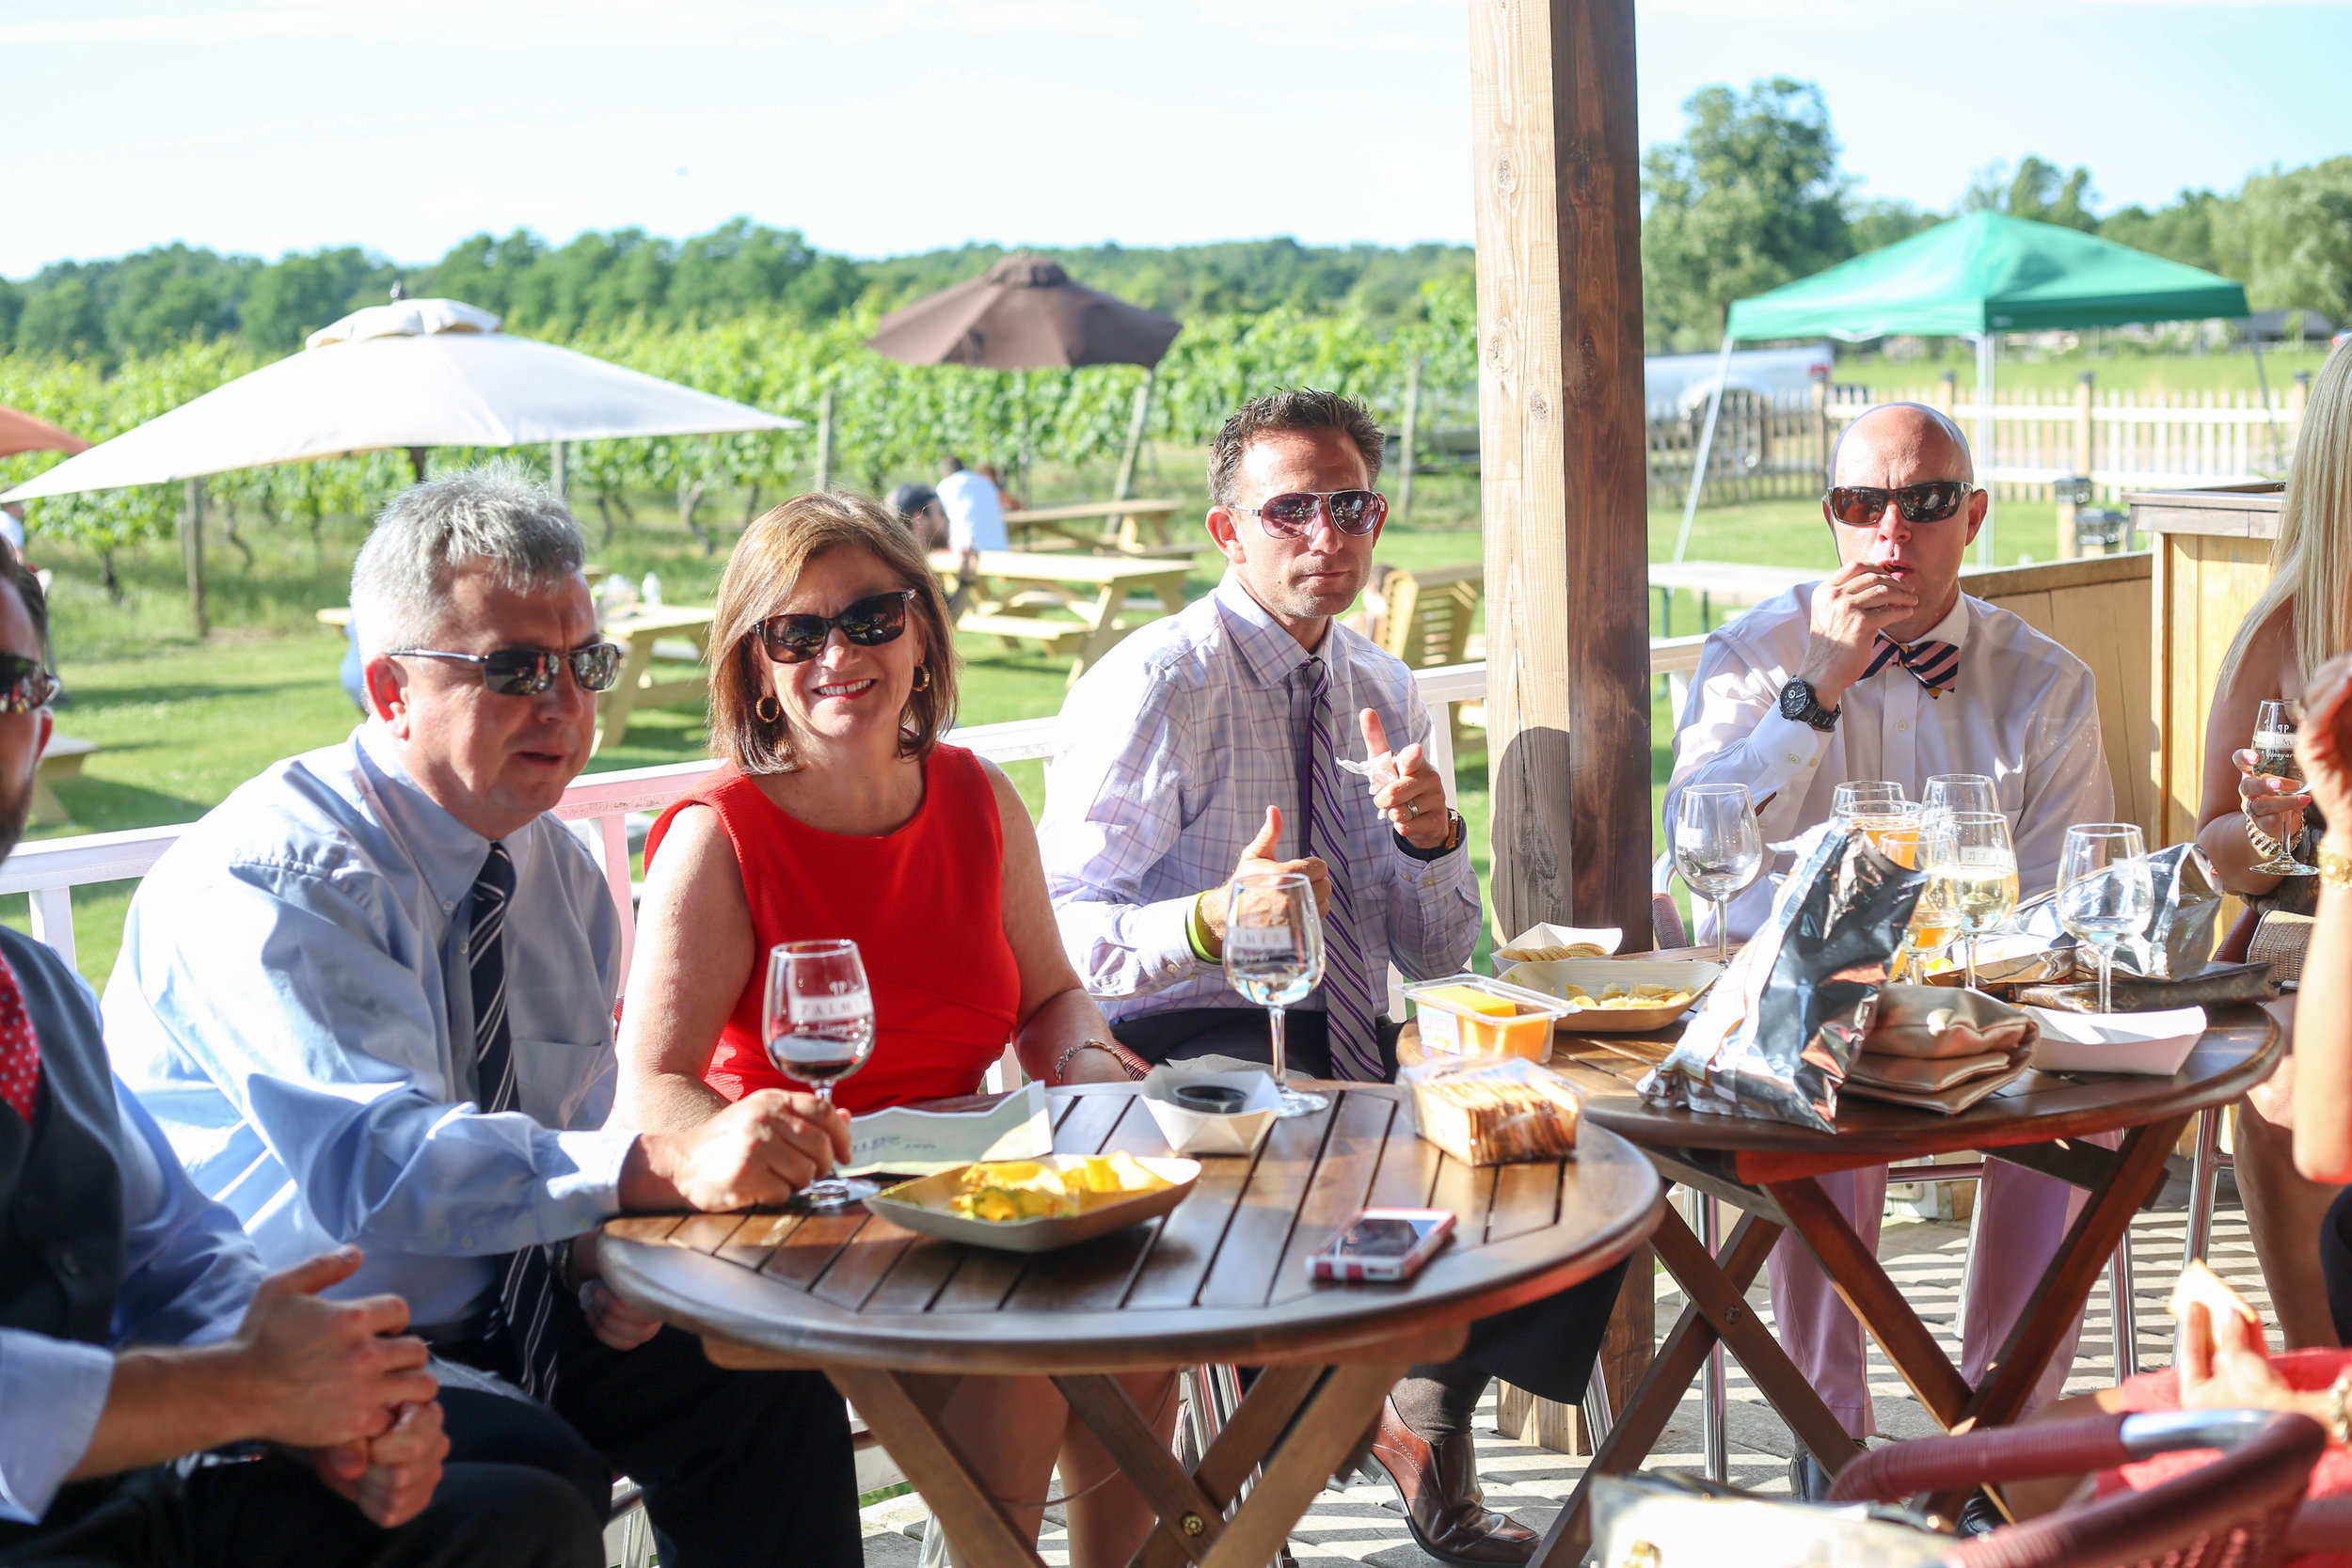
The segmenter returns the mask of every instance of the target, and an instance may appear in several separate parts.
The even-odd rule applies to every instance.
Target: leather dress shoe
[[[1370,1463],[1390,1480],[1404,1504],[1407,1526],[1416,1544],[1426,1555],[1458,1568],[1518,1568],[1533,1560],[1539,1535],[1503,1515],[1486,1509],[1476,1475],[1474,1442],[1469,1433],[1430,1443],[1412,1431],[1397,1413],[1391,1402],[1384,1402],[1369,1453]]]

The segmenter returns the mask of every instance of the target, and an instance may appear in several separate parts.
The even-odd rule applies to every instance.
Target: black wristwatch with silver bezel
[[[1801,676],[1788,681],[1781,689],[1778,702],[1779,713],[1793,721],[1804,722],[1823,733],[1833,732],[1842,709],[1836,707],[1825,708],[1820,703],[1814,688]]]

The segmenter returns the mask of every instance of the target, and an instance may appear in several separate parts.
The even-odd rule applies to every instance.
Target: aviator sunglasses
[[[1939,522],[1953,516],[1975,485],[1963,481],[1934,481],[1894,489],[1865,486],[1841,486],[1830,488],[1824,499],[1832,517],[1851,527],[1867,528],[1876,524],[1892,499],[1905,521],[1914,524]]]
[[[38,711],[52,701],[59,689],[59,682],[40,661],[14,655],[0,654],[0,713],[24,713]]]
[[[798,664],[819,656],[833,629],[837,626],[849,642],[861,646],[879,646],[898,640],[905,630],[909,605],[917,590],[900,589],[875,594],[854,601],[834,616],[797,613],[773,615],[756,623],[753,628],[771,661],[781,664]]]
[[[389,649],[388,657],[416,657],[475,665],[487,689],[502,695],[535,696],[548,691],[554,684],[559,667],[568,664],[580,688],[596,693],[612,688],[618,676],[623,651],[616,643],[596,642],[564,652],[522,648],[501,649],[484,656],[418,648]]]
[[[1320,512],[1327,506],[1333,526],[1340,531],[1356,537],[1371,534],[1384,519],[1388,504],[1384,496],[1369,489],[1349,489],[1325,493],[1291,492],[1273,496],[1256,507],[1230,503],[1228,511],[1257,514],[1267,535],[1286,539],[1301,538],[1312,529]]]

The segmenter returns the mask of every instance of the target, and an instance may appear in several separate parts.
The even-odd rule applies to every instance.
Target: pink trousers
[[[1979,1383],[2090,1195],[2080,1187],[1990,1159],[1976,1199],[1981,1206],[1962,1310],[1963,1374],[1972,1386]],[[1851,1435],[1860,1439],[1876,1432],[1870,1395],[1865,1377],[1865,1331],[1837,1296],[1820,1264],[1797,1236],[1788,1233],[1770,1255],[1769,1275],[1778,1339],[1797,1368]],[[1888,1177],[1886,1166],[1825,1175],[1817,1179],[1868,1250],[1877,1251]],[[2064,1337],[2034,1392],[2033,1405],[2056,1396],[2070,1370],[2081,1324],[2079,1316]],[[1908,1394],[1899,1385],[1884,1391],[1898,1399]]]

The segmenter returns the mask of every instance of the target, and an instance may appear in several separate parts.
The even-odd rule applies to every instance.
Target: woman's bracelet
[[[1067,1072],[1071,1061],[1082,1051],[1095,1049],[1111,1055],[1131,1081],[1140,1080],[1148,1074],[1151,1066],[1121,1045],[1094,1038],[1088,1038],[1066,1050],[1055,1064],[1053,1083],[1065,1085],[1068,1082]]]
[[[2242,808],[2246,836],[2257,854],[2259,860],[2265,863],[2288,854],[2286,845],[2260,828],[2250,809]]]
[[[2320,844],[2317,858],[2317,871],[2322,887],[2338,892],[2352,891],[2352,847],[2330,832]]]

